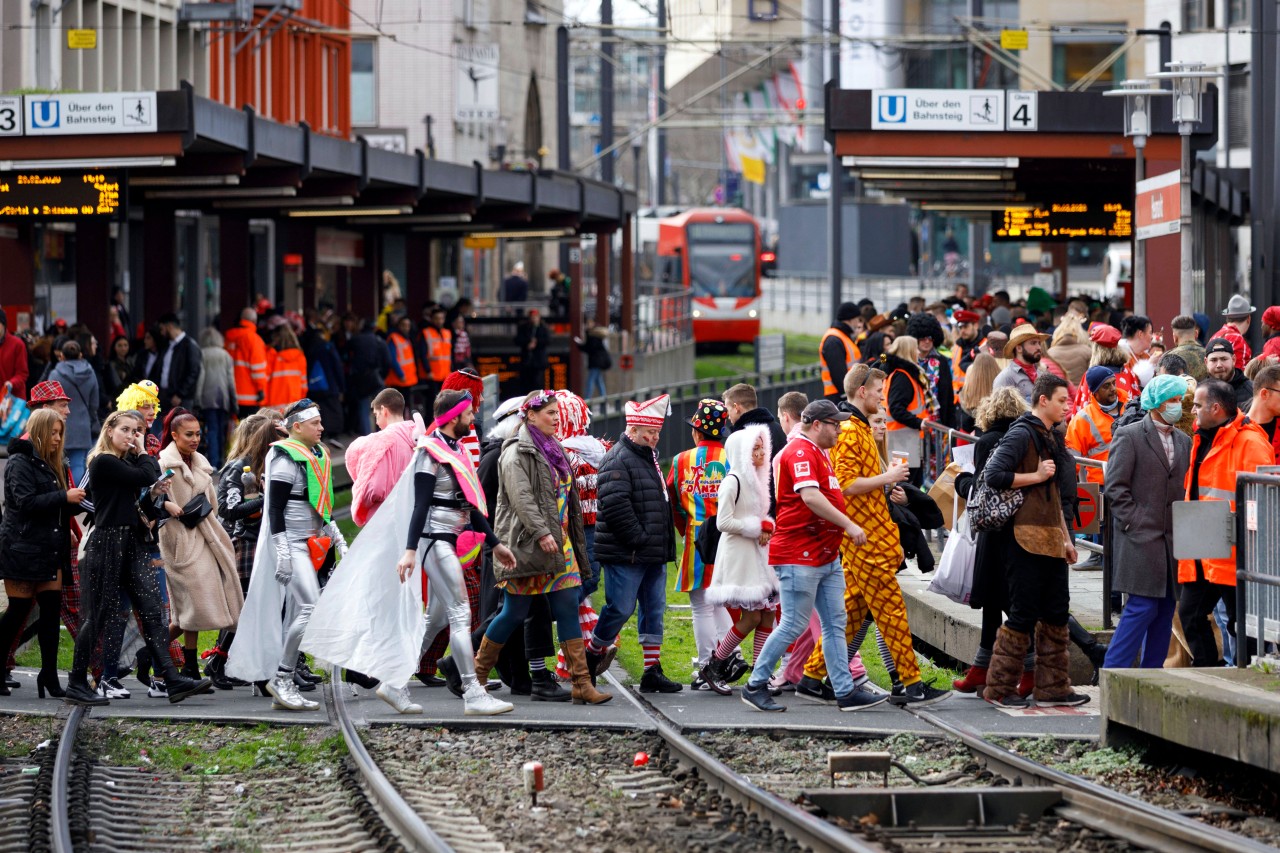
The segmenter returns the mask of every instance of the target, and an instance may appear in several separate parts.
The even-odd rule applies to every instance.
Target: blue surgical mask
[[[1161,417],[1167,424],[1174,425],[1179,423],[1183,415],[1183,406],[1181,401],[1173,401],[1165,404],[1160,410]]]

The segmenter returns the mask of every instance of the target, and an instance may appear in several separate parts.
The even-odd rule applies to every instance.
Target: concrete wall
[[[911,255],[911,233],[907,206],[845,202],[843,215],[844,263],[843,276],[850,277],[869,275],[908,275]],[[779,229],[778,268],[780,273],[817,274],[827,272],[827,206],[825,202],[783,204],[779,213]]]

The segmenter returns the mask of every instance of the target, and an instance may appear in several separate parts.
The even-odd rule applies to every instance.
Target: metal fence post
[[[1113,629],[1111,610],[1113,559],[1113,530],[1110,516],[1109,503],[1104,496],[1100,495],[1102,506],[1101,520],[1103,537],[1102,570],[1102,606],[1102,630],[1109,630]]]
[[[1247,513],[1246,492],[1248,484],[1245,476],[1238,476],[1236,484],[1236,507],[1235,526],[1236,542],[1235,553],[1237,577],[1235,596],[1235,627],[1236,639],[1235,662],[1238,669],[1247,668],[1248,648],[1246,585],[1248,581]],[[1258,618],[1259,652],[1264,650],[1265,616],[1260,610]]]

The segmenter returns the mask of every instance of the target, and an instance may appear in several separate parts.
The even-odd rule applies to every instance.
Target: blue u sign
[[[905,123],[907,114],[906,101],[906,96],[900,95],[879,95],[877,108],[879,120],[885,123]]]
[[[60,123],[59,102],[55,100],[43,101],[29,100],[30,108],[29,123],[31,127],[46,128],[58,127]]]

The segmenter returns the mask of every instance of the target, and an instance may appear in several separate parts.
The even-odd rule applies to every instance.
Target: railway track
[[[1018,756],[931,711],[915,711],[916,716],[958,742],[1005,783],[991,788],[837,789],[807,791],[805,806],[761,787],[702,748],[641,697],[614,681],[620,701],[631,701],[649,726],[609,736],[651,745],[652,766],[603,773],[601,787],[629,803],[627,816],[656,838],[664,832],[687,833],[699,850],[903,851],[953,849],[1026,852],[1077,847],[1094,850],[1216,851],[1220,853],[1258,853],[1276,848],[1142,802]],[[76,749],[87,710],[76,706],[69,715],[55,749],[42,750],[37,771],[0,775],[0,851],[171,850],[177,842],[196,847],[200,831],[213,832],[228,812],[213,807],[204,825],[182,803],[217,804],[235,802],[234,781],[211,778],[192,780],[96,764]],[[424,766],[380,747],[370,751],[351,717],[343,684],[323,690],[330,719],[347,746],[348,766],[324,783],[304,778],[306,794],[287,812],[255,817],[259,849],[358,850],[498,853],[511,847],[512,835],[486,830],[480,819],[493,814],[470,811],[472,792],[416,783]],[[507,736],[533,735],[506,728]],[[606,760],[617,760],[618,743]]]

